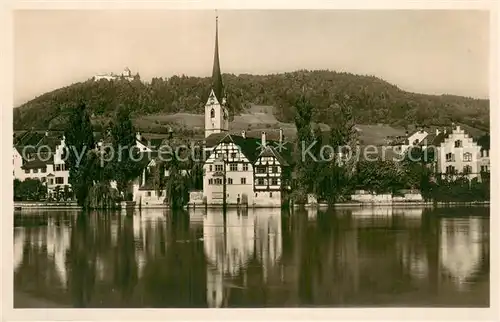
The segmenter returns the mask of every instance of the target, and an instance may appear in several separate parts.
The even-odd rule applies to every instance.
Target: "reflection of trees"
[[[118,232],[116,249],[114,252],[114,282],[115,286],[120,292],[122,298],[121,305],[127,305],[133,294],[134,288],[137,283],[138,277],[138,271],[136,259],[133,225],[133,219],[130,215],[123,217],[118,217],[118,224],[119,228]]]
[[[206,283],[205,272],[205,264],[203,254],[203,243],[197,240],[201,237],[199,230],[191,230],[189,224],[189,217],[187,213],[180,211],[171,214],[166,222],[161,223],[166,229],[166,244],[160,240],[160,244],[167,245],[164,252],[158,253],[153,257],[147,254],[142,280],[144,293],[142,298],[150,307],[205,307],[205,287]],[[156,235],[161,239],[163,235]]]
[[[70,249],[68,257],[69,267],[69,286],[73,300],[73,304],[77,307],[87,307],[92,297],[95,283],[96,263],[95,230],[90,227],[90,222],[89,215],[85,213],[80,213],[77,218],[73,229],[72,229]]]

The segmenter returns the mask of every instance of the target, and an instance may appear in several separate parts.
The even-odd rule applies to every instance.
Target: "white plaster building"
[[[14,167],[13,174],[14,178],[23,181],[27,179],[36,179],[46,184],[49,193],[53,192],[58,185],[62,191],[64,186],[69,185],[69,172],[66,168],[63,155],[65,147],[65,138],[52,135],[47,132],[44,134],[28,132],[18,139],[13,148],[13,163]]]
[[[204,164],[203,197],[207,205],[212,206],[233,205],[241,204],[258,207],[280,207],[286,197],[284,193],[290,189],[290,185],[287,180],[289,176],[291,145],[283,143],[283,134],[281,130],[279,141],[268,141],[263,131],[260,139],[247,137],[244,131],[239,135],[229,134],[229,119],[219,62],[218,43],[218,31],[216,26],[215,50],[211,92],[205,105],[205,150],[208,156]],[[288,150],[285,158],[282,151],[286,149]]]
[[[399,141],[398,141],[393,145],[396,147],[396,151],[399,153],[403,153],[405,152],[411,147],[419,145],[428,135],[429,133],[422,128],[419,129],[419,130],[410,135],[406,135],[406,136],[403,140]]]
[[[464,175],[471,179],[480,177],[481,169],[482,164],[484,172],[489,172],[489,151],[484,149],[468,134],[458,125],[452,129],[441,132],[437,132],[430,145],[436,149],[436,173],[443,176],[450,176],[455,177],[458,175]]]

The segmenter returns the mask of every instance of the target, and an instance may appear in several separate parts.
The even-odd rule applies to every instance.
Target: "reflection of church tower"
[[[224,288],[223,283],[224,277],[237,277],[243,268],[244,269],[253,255],[255,234],[255,220],[253,215],[242,216],[235,211],[228,211],[225,224],[222,214],[218,211],[208,210],[203,223],[204,247],[207,264],[207,301],[209,307],[222,307],[224,300]]]
[[[228,112],[226,102],[226,95],[223,86],[219,60],[218,39],[218,18],[217,16],[216,23],[215,48],[213,69],[212,76],[212,84],[211,91],[205,106],[205,138],[214,133],[228,132],[229,127]]]

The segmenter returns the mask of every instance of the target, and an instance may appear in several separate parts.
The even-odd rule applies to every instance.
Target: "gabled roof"
[[[57,146],[61,144],[61,138],[60,138],[53,136],[44,136],[40,141],[38,144],[38,146],[45,146],[49,147],[50,151],[53,153],[54,153],[57,147]]]
[[[53,164],[54,160],[53,155],[51,155],[49,159],[45,161],[45,157],[43,161],[38,155],[35,155],[35,157],[23,164],[21,168],[24,169],[25,169],[46,168],[48,164]]]
[[[275,157],[282,166],[289,166],[289,163],[285,159],[274,147],[270,146],[266,146],[266,148],[259,154],[258,158],[263,157]]]
[[[33,132],[35,131],[32,131],[25,133],[22,137],[17,140],[16,145],[21,146],[37,146],[40,141],[45,137],[45,133]]]
[[[215,133],[206,138],[206,147],[214,147],[221,143],[233,143],[240,147],[241,151],[250,162],[254,163],[263,151],[261,143],[261,138],[249,137],[243,137],[239,135],[220,133]],[[293,163],[292,154],[293,148],[293,144],[289,143],[285,143],[281,152],[277,152],[278,143],[277,141],[267,140],[266,146],[270,148],[270,152],[276,155],[278,159],[281,159],[280,164],[282,161],[284,165],[289,165]]]

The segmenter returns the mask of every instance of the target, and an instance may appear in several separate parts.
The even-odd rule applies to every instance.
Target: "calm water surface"
[[[23,298],[35,298],[56,305],[75,307],[260,307],[439,306],[485,307],[489,305],[489,208],[416,209],[378,208],[343,210],[333,212],[309,211],[282,212],[275,210],[228,211],[226,218],[217,210],[201,210],[175,213],[165,210],[149,210],[126,215],[118,213],[94,213],[83,215],[76,211],[43,211],[15,212],[14,243],[14,271],[15,307],[29,306]]]

